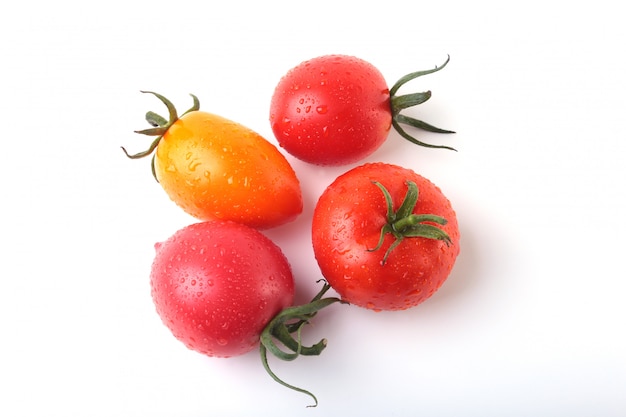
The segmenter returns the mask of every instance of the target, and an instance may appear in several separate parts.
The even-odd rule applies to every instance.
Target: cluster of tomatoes
[[[436,185],[409,169],[383,162],[363,164],[340,175],[320,196],[314,211],[310,233],[315,256],[324,280],[322,288],[309,304],[294,306],[294,280],[290,265],[280,248],[260,231],[293,221],[303,210],[302,192],[296,173],[278,148],[250,129],[225,118],[199,110],[199,100],[193,95],[193,106],[180,116],[171,101],[156,92],[146,92],[154,95],[168,108],[168,119],[150,111],[145,115],[150,127],[137,133],[156,137],[147,151],[126,155],[131,158],[152,157],[152,173],[171,199],[199,221],[180,230],[164,242],[157,244],[150,278],[152,296],[159,316],[175,337],[191,349],[215,357],[238,356],[259,347],[264,367],[276,382],[315,397],[309,392],[281,381],[268,366],[267,353],[289,361],[300,355],[319,355],[326,345],[325,339],[309,347],[302,344],[299,333],[320,309],[334,303],[346,303],[374,310],[401,310],[413,307],[430,297],[449,276],[459,252],[459,233],[455,211]],[[408,74],[389,89],[380,71],[367,62],[351,56],[329,55],[306,61],[290,70],[279,82],[270,103],[270,126],[280,146],[295,157],[312,164],[337,166],[358,162],[375,151],[385,141],[392,126],[403,137],[422,146],[453,149],[421,142],[404,130],[406,126],[441,133],[451,133],[401,113],[404,109],[427,101],[431,92],[397,95],[398,89],[407,81],[442,69],[447,63],[435,69]],[[331,287],[341,298],[324,296]]]

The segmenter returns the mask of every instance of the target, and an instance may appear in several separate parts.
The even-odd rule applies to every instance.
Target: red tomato
[[[326,346],[326,338],[310,346],[302,345],[301,330],[321,309],[342,300],[332,297],[322,297],[331,287],[326,283],[310,303],[292,307],[294,295],[294,282],[290,266],[279,247],[258,231],[242,224],[228,221],[211,221],[190,225],[178,231],[165,242],[156,244],[156,254],[150,275],[152,295],[159,316],[175,337],[191,349],[212,357],[230,357],[242,355],[259,346],[263,366],[275,381],[287,387],[311,396],[317,406],[317,398],[311,392],[285,383],[271,370],[268,361],[268,352],[278,359],[291,361],[302,355],[319,356]]]
[[[409,135],[400,125],[403,124],[438,133],[452,133],[399,113],[404,109],[424,102],[431,96],[430,91],[396,96],[397,90],[407,81],[442,69],[447,63],[433,70],[411,73],[399,80],[390,90],[380,71],[369,63],[356,57],[341,55],[326,55],[304,62],[287,72],[279,82],[271,99],[270,112],[271,127],[280,145],[292,155],[306,162],[321,165],[343,165],[361,160],[379,148],[386,139],[392,125],[405,138],[417,144],[429,147],[453,148],[426,144]]]
[[[148,151],[128,156],[132,158],[144,157],[153,153],[153,170],[155,176],[170,198],[187,213],[201,220],[232,220],[260,229],[274,227],[294,220],[302,211],[303,206],[300,184],[292,167],[275,146],[253,131],[239,124],[214,114],[199,111],[199,103],[194,96],[194,107],[179,117],[172,103],[160,94],[152,93],[165,103],[170,113],[169,122],[150,111],[146,118],[155,127],[138,132],[157,137]]]
[[[290,266],[280,249],[265,236],[256,230],[234,222],[213,221],[193,224],[178,231],[165,242],[156,245],[156,256],[152,265],[151,280],[152,296],[159,316],[175,337],[191,349],[210,356],[229,357],[243,354],[259,346],[260,335],[267,324],[281,311],[292,304],[294,295],[294,283]]]
[[[312,227],[312,240],[316,259],[323,275],[346,302],[375,310],[400,310],[415,306],[429,298],[449,276],[459,252],[459,231],[455,213],[449,201],[433,183],[409,169],[382,163],[360,165],[339,177],[321,194],[314,212]]]

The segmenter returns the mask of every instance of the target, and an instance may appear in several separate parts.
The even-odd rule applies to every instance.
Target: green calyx
[[[418,200],[419,192],[417,185],[411,181],[407,181],[408,190],[400,207],[394,212],[392,198],[387,189],[380,182],[372,181],[383,192],[387,207],[387,223],[381,228],[381,232],[379,240],[375,248],[367,250],[371,252],[378,250],[382,247],[385,237],[389,233],[393,235],[395,240],[390,246],[383,257],[381,264],[385,264],[390,253],[406,238],[413,238],[418,237],[445,241],[446,245],[451,245],[451,240],[448,234],[442,228],[427,223],[434,223],[439,225],[443,225],[447,224],[447,220],[440,216],[429,214],[414,214],[413,211]]]
[[[150,136],[157,136],[147,150],[134,154],[129,154],[124,146],[121,148],[129,159],[139,159],[150,155],[154,152],[163,136],[167,131],[179,118],[177,111],[172,102],[160,94],[150,91],[140,91],[143,93],[151,94],[157,97],[167,108],[169,115],[169,121],[158,114],[151,111],[147,112],[145,118],[147,122],[151,125],[151,128],[135,131],[135,133]],[[192,94],[193,104],[183,115],[193,111],[198,111],[200,106],[198,98]],[[154,159],[156,157],[152,154],[151,168],[153,177],[158,181],[155,170]]]
[[[405,131],[402,125],[406,125],[427,131],[437,133],[455,133],[454,131],[444,130],[412,117],[401,114],[402,110],[424,103],[432,96],[430,91],[400,95],[396,95],[397,91],[406,83],[418,77],[436,72],[444,68],[450,60],[449,55],[447,60],[439,67],[429,70],[414,72],[406,75],[396,82],[390,90],[390,95],[392,119],[392,124],[395,130],[404,138],[415,144],[426,147],[433,148],[442,148],[457,151],[453,148],[448,146],[428,144],[418,140]]]
[[[342,299],[331,297],[323,298],[324,294],[332,287],[325,281],[323,287],[310,303],[299,306],[290,307],[283,310],[270,321],[263,331],[260,337],[260,354],[264,368],[275,381],[288,388],[308,395],[313,398],[315,403],[308,407],[315,407],[318,403],[317,398],[311,392],[284,382],[270,369],[267,356],[268,351],[281,360],[290,361],[295,360],[299,355],[312,356],[320,355],[327,345],[327,340],[323,339],[311,346],[303,346],[301,338],[302,325],[308,324],[318,311],[336,302],[345,303]]]

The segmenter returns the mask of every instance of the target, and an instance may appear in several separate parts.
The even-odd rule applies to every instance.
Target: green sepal
[[[121,148],[128,158],[133,159],[137,159],[145,157],[151,154],[157,147],[161,139],[161,136],[160,136],[154,140],[151,144],[149,148],[145,151],[134,154],[129,154],[125,148],[121,146]]]
[[[412,181],[406,181],[407,192],[400,207],[395,212],[393,209],[393,202],[390,193],[380,182],[372,181],[382,192],[386,202],[387,210],[386,217],[387,221],[381,228],[379,239],[375,247],[367,250],[371,252],[379,250],[382,246],[387,234],[391,234],[395,239],[383,256],[381,264],[385,264],[389,256],[398,245],[406,238],[421,238],[434,239],[443,241],[448,245],[452,244],[449,236],[443,229],[431,224],[425,224],[425,222],[441,225],[447,224],[447,220],[440,216],[432,214],[414,214],[413,211],[419,199],[419,191],[417,185]]]
[[[157,136],[150,145],[147,150],[133,154],[129,154],[123,145],[121,148],[127,157],[131,159],[139,159],[151,155],[155,151],[163,136],[168,130],[179,118],[177,111],[172,102],[162,95],[151,91],[142,91],[142,93],[151,94],[158,98],[167,108],[169,116],[169,120],[167,120],[155,112],[148,111],[145,116],[146,121],[152,126],[149,128],[135,131],[135,133],[151,136]],[[195,95],[191,94],[193,102],[192,106],[182,115],[199,110],[200,106],[199,100]],[[151,166],[151,171],[154,178],[158,183],[155,167],[155,155],[152,155]]]
[[[396,95],[399,89],[405,84],[413,79],[439,71],[447,65],[450,59],[449,55],[444,64],[433,69],[414,72],[406,75],[398,80],[392,87],[389,92],[390,96],[390,103],[392,118],[392,125],[397,132],[405,139],[417,145],[430,148],[442,148],[457,151],[449,146],[428,144],[419,140],[407,132],[401,125],[407,125],[412,127],[430,132],[444,134],[456,133],[452,130],[442,129],[434,126],[421,120],[401,114],[403,110],[426,102],[432,96],[431,91],[420,92],[402,95]]]
[[[402,77],[394,84],[390,90],[390,95],[394,96],[400,87],[401,87],[408,82],[416,78],[436,72],[442,70],[448,64],[450,60],[449,54],[446,60],[441,66],[428,70],[417,71],[406,75]]]
[[[408,189],[404,199],[401,205],[396,212],[394,217],[394,221],[398,219],[404,218],[412,214],[414,208],[418,200],[419,195],[419,191],[417,185],[412,181],[407,181],[407,185]],[[386,198],[391,199],[388,192],[387,193]],[[379,188],[385,188],[380,184]]]
[[[403,237],[420,237],[444,241],[447,245],[451,245],[451,240],[445,231],[435,226],[426,224],[418,224],[403,231]]]
[[[141,93],[151,94],[158,98],[166,107],[168,111],[169,115],[169,119],[168,124],[170,125],[174,123],[178,118],[177,111],[175,107],[171,101],[162,95],[158,93],[151,91],[146,91],[142,90]]]
[[[166,119],[152,111],[148,111],[145,116],[146,120],[151,126],[156,127],[161,127],[166,126],[168,122]]]
[[[150,128],[142,130],[135,131],[135,133],[141,134],[149,136],[161,136],[167,131],[167,127],[152,127],[154,128]]]
[[[406,115],[398,114],[396,118],[396,123],[400,124],[404,124],[427,131],[435,133],[442,133],[444,134],[455,133],[454,131],[441,129],[425,122]]]
[[[418,105],[423,103],[427,101],[432,95],[431,91],[427,91],[425,92],[415,93],[398,96],[392,96],[391,102],[392,108],[399,110],[404,109]]]

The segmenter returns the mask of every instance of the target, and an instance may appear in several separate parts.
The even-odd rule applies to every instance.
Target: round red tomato
[[[282,77],[275,89],[270,106],[270,119],[272,130],[279,143],[287,152],[304,161],[320,165],[342,165],[359,161],[377,150],[386,139],[392,125],[405,138],[417,144],[430,147],[446,147],[426,144],[414,138],[402,128],[402,124],[440,133],[451,133],[400,113],[403,109],[425,102],[430,96],[430,92],[418,93],[396,96],[398,88],[411,79],[440,70],[445,64],[436,69],[409,74],[401,79],[390,90],[381,72],[370,63],[356,57],[343,55],[326,55],[306,61],[293,68]]]
[[[292,304],[294,295],[294,283],[289,263],[279,248],[268,238],[256,230],[236,222],[212,221],[190,225],[178,231],[165,242],[156,245],[156,253],[151,272],[151,290],[156,309],[163,322],[178,339],[191,349],[210,356],[229,357],[243,354],[259,346],[260,335],[267,324],[281,311]]]
[[[459,252],[459,231],[455,211],[440,189],[427,179],[406,168],[384,163],[376,163],[359,166],[338,177],[322,194],[315,208],[312,226],[312,239],[315,256],[323,275],[345,302],[375,310],[400,310],[415,306],[429,298],[449,276]]]

